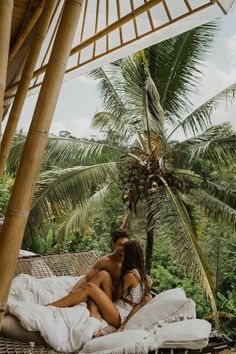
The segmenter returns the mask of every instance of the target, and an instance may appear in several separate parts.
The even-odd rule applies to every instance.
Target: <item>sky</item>
[[[50,133],[58,134],[61,130],[67,130],[73,135],[80,138],[87,137],[95,137],[98,133],[90,127],[92,116],[101,108],[101,101],[97,91],[96,82],[84,75],[64,83],[61,90],[50,131]],[[229,13],[220,20],[221,28],[216,38],[212,51],[207,57],[202,68],[204,75],[201,85],[194,99],[194,105],[197,106],[209,98],[229,85],[236,82],[236,4],[234,4]],[[27,97],[18,128],[26,132],[30,123],[37,98],[37,95]],[[236,130],[236,103],[226,109],[220,109],[214,114],[213,123],[216,124],[227,121],[231,122],[234,129]],[[177,133],[173,138],[182,139],[182,133]]]

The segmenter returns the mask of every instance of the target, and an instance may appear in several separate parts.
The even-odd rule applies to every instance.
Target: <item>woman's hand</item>
[[[118,332],[122,332],[124,329],[124,325],[122,325],[115,331]]]
[[[147,277],[147,281],[149,289],[151,290],[153,283],[152,279],[148,274]]]
[[[107,335],[108,333],[105,331],[101,329],[99,330],[98,331],[95,336],[95,338]]]

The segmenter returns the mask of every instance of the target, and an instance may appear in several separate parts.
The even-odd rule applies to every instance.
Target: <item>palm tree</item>
[[[200,171],[193,170],[194,163],[200,160],[202,165],[207,164],[213,170],[224,168],[235,162],[236,148],[236,135],[228,122],[214,127],[211,123],[215,109],[223,102],[231,102],[234,98],[236,83],[225,89],[193,110],[192,95],[197,89],[201,76],[200,64],[209,49],[217,26],[213,24],[207,24],[147,49],[132,56],[95,70],[90,75],[99,82],[99,88],[105,109],[94,116],[92,126],[97,128],[106,135],[106,141],[85,141],[78,139],[68,139],[50,138],[44,162],[46,167],[59,166],[43,174],[37,185],[26,236],[39,220],[48,220],[51,214],[61,216],[67,210],[69,217],[61,229],[68,232],[77,230],[85,214],[103,198],[110,183],[118,182],[123,192],[123,200],[130,215],[136,213],[136,206],[140,201],[146,205],[147,234],[146,253],[147,270],[151,270],[154,232],[158,237],[159,230],[165,233],[166,240],[188,273],[198,281],[208,295],[215,310],[214,276],[199,244],[199,239],[202,232],[201,213],[203,211],[218,221],[236,225],[236,191],[226,188],[220,181],[212,180]],[[16,141],[11,153],[9,166],[14,165],[18,158],[22,140],[21,136]],[[187,138],[183,141],[171,140],[177,130],[185,132]]]

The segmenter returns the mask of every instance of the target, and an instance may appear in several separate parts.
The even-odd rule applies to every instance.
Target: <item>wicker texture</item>
[[[37,278],[42,278],[50,276],[76,276],[84,274],[94,265],[98,258],[95,253],[91,251],[92,252],[87,252],[70,254],[50,255],[51,256],[34,257],[19,259],[16,269],[15,275],[23,274],[29,274]]]
[[[15,275],[23,274],[29,274],[37,278],[41,278],[53,276],[65,276],[67,275],[76,276],[84,274],[91,269],[96,262],[98,257],[93,251],[87,252],[68,254],[53,255],[36,257],[24,258],[19,259],[16,269]],[[22,342],[0,336],[0,354],[31,354],[46,353],[48,354],[57,353],[53,350],[40,345],[34,345],[34,343],[30,343]]]

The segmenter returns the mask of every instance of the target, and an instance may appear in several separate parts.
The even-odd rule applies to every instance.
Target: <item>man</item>
[[[92,269],[80,280],[76,284],[73,288],[71,292],[73,292],[77,290],[85,285],[101,271],[105,271],[109,273],[111,277],[114,289],[116,287],[120,277],[122,261],[123,259],[124,245],[129,239],[127,231],[120,229],[116,229],[118,230],[113,231],[111,235],[112,239],[112,243],[114,250],[114,252],[105,256],[98,260]]]

